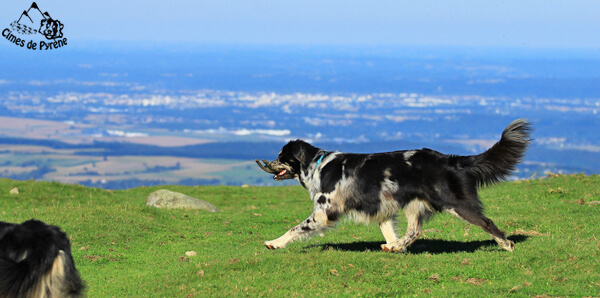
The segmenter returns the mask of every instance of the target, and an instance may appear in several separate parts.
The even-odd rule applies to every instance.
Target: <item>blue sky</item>
[[[71,42],[98,41],[152,41],[164,43],[181,42],[261,44],[289,44],[318,45],[322,44],[383,45],[494,46],[540,48],[583,48],[600,50],[600,1],[593,0],[577,1],[524,0],[488,1],[434,0],[412,1],[300,0],[243,0],[181,1],[95,0],[40,0],[36,3],[43,11],[47,11],[65,25],[64,32]],[[0,29],[8,28],[11,22],[18,18],[22,11],[29,8],[31,1],[15,0],[4,0],[0,6]]]

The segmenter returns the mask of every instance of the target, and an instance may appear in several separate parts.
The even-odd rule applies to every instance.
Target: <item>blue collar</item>
[[[317,168],[323,159],[325,155],[324,153],[323,156],[322,154],[320,158],[319,158],[315,167],[315,169]]]

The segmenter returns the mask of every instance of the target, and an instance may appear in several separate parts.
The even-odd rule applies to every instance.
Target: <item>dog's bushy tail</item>
[[[503,180],[508,176],[512,174],[516,167],[521,161],[531,141],[530,137],[531,125],[526,119],[519,119],[510,123],[505,129],[502,134],[501,139],[486,151],[478,155],[468,157],[470,161],[467,169],[476,182],[478,186],[485,186]]]

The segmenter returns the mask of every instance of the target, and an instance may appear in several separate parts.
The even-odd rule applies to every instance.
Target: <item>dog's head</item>
[[[284,146],[278,156],[278,158],[271,162],[262,161],[265,162],[265,166],[256,161],[263,170],[276,175],[272,178],[278,181],[297,178],[300,172],[303,168],[307,168],[318,152],[318,148],[313,146],[308,143],[301,140],[290,141],[290,142]]]

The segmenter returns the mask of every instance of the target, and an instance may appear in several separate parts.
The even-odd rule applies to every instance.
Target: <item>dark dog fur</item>
[[[275,174],[274,180],[296,179],[307,189],[314,204],[314,211],[308,218],[277,239],[264,242],[269,249],[281,248],[295,240],[312,236],[316,233],[322,233],[328,228],[334,226],[341,216],[346,215],[359,222],[375,222],[379,224],[386,241],[382,246],[383,251],[402,252],[420,236],[422,223],[437,212],[445,211],[462,220],[480,227],[494,238],[502,248],[510,251],[514,250],[514,243],[506,239],[505,234],[488,218],[483,214],[483,206],[476,191],[480,187],[505,179],[521,160],[529,144],[530,124],[523,118],[509,124],[503,132],[500,140],[488,150],[478,155],[468,156],[447,155],[428,149],[401,151],[371,154],[355,154],[325,151],[300,140],[292,141],[285,145],[276,160],[260,167]],[[395,215],[402,208],[407,218],[407,232],[402,238],[398,238],[395,231]]]
[[[30,220],[19,224],[0,222],[0,297],[78,297],[82,295],[84,287],[83,283],[75,266],[71,253],[70,243],[65,233],[61,231],[59,227],[49,225],[37,220]]]

